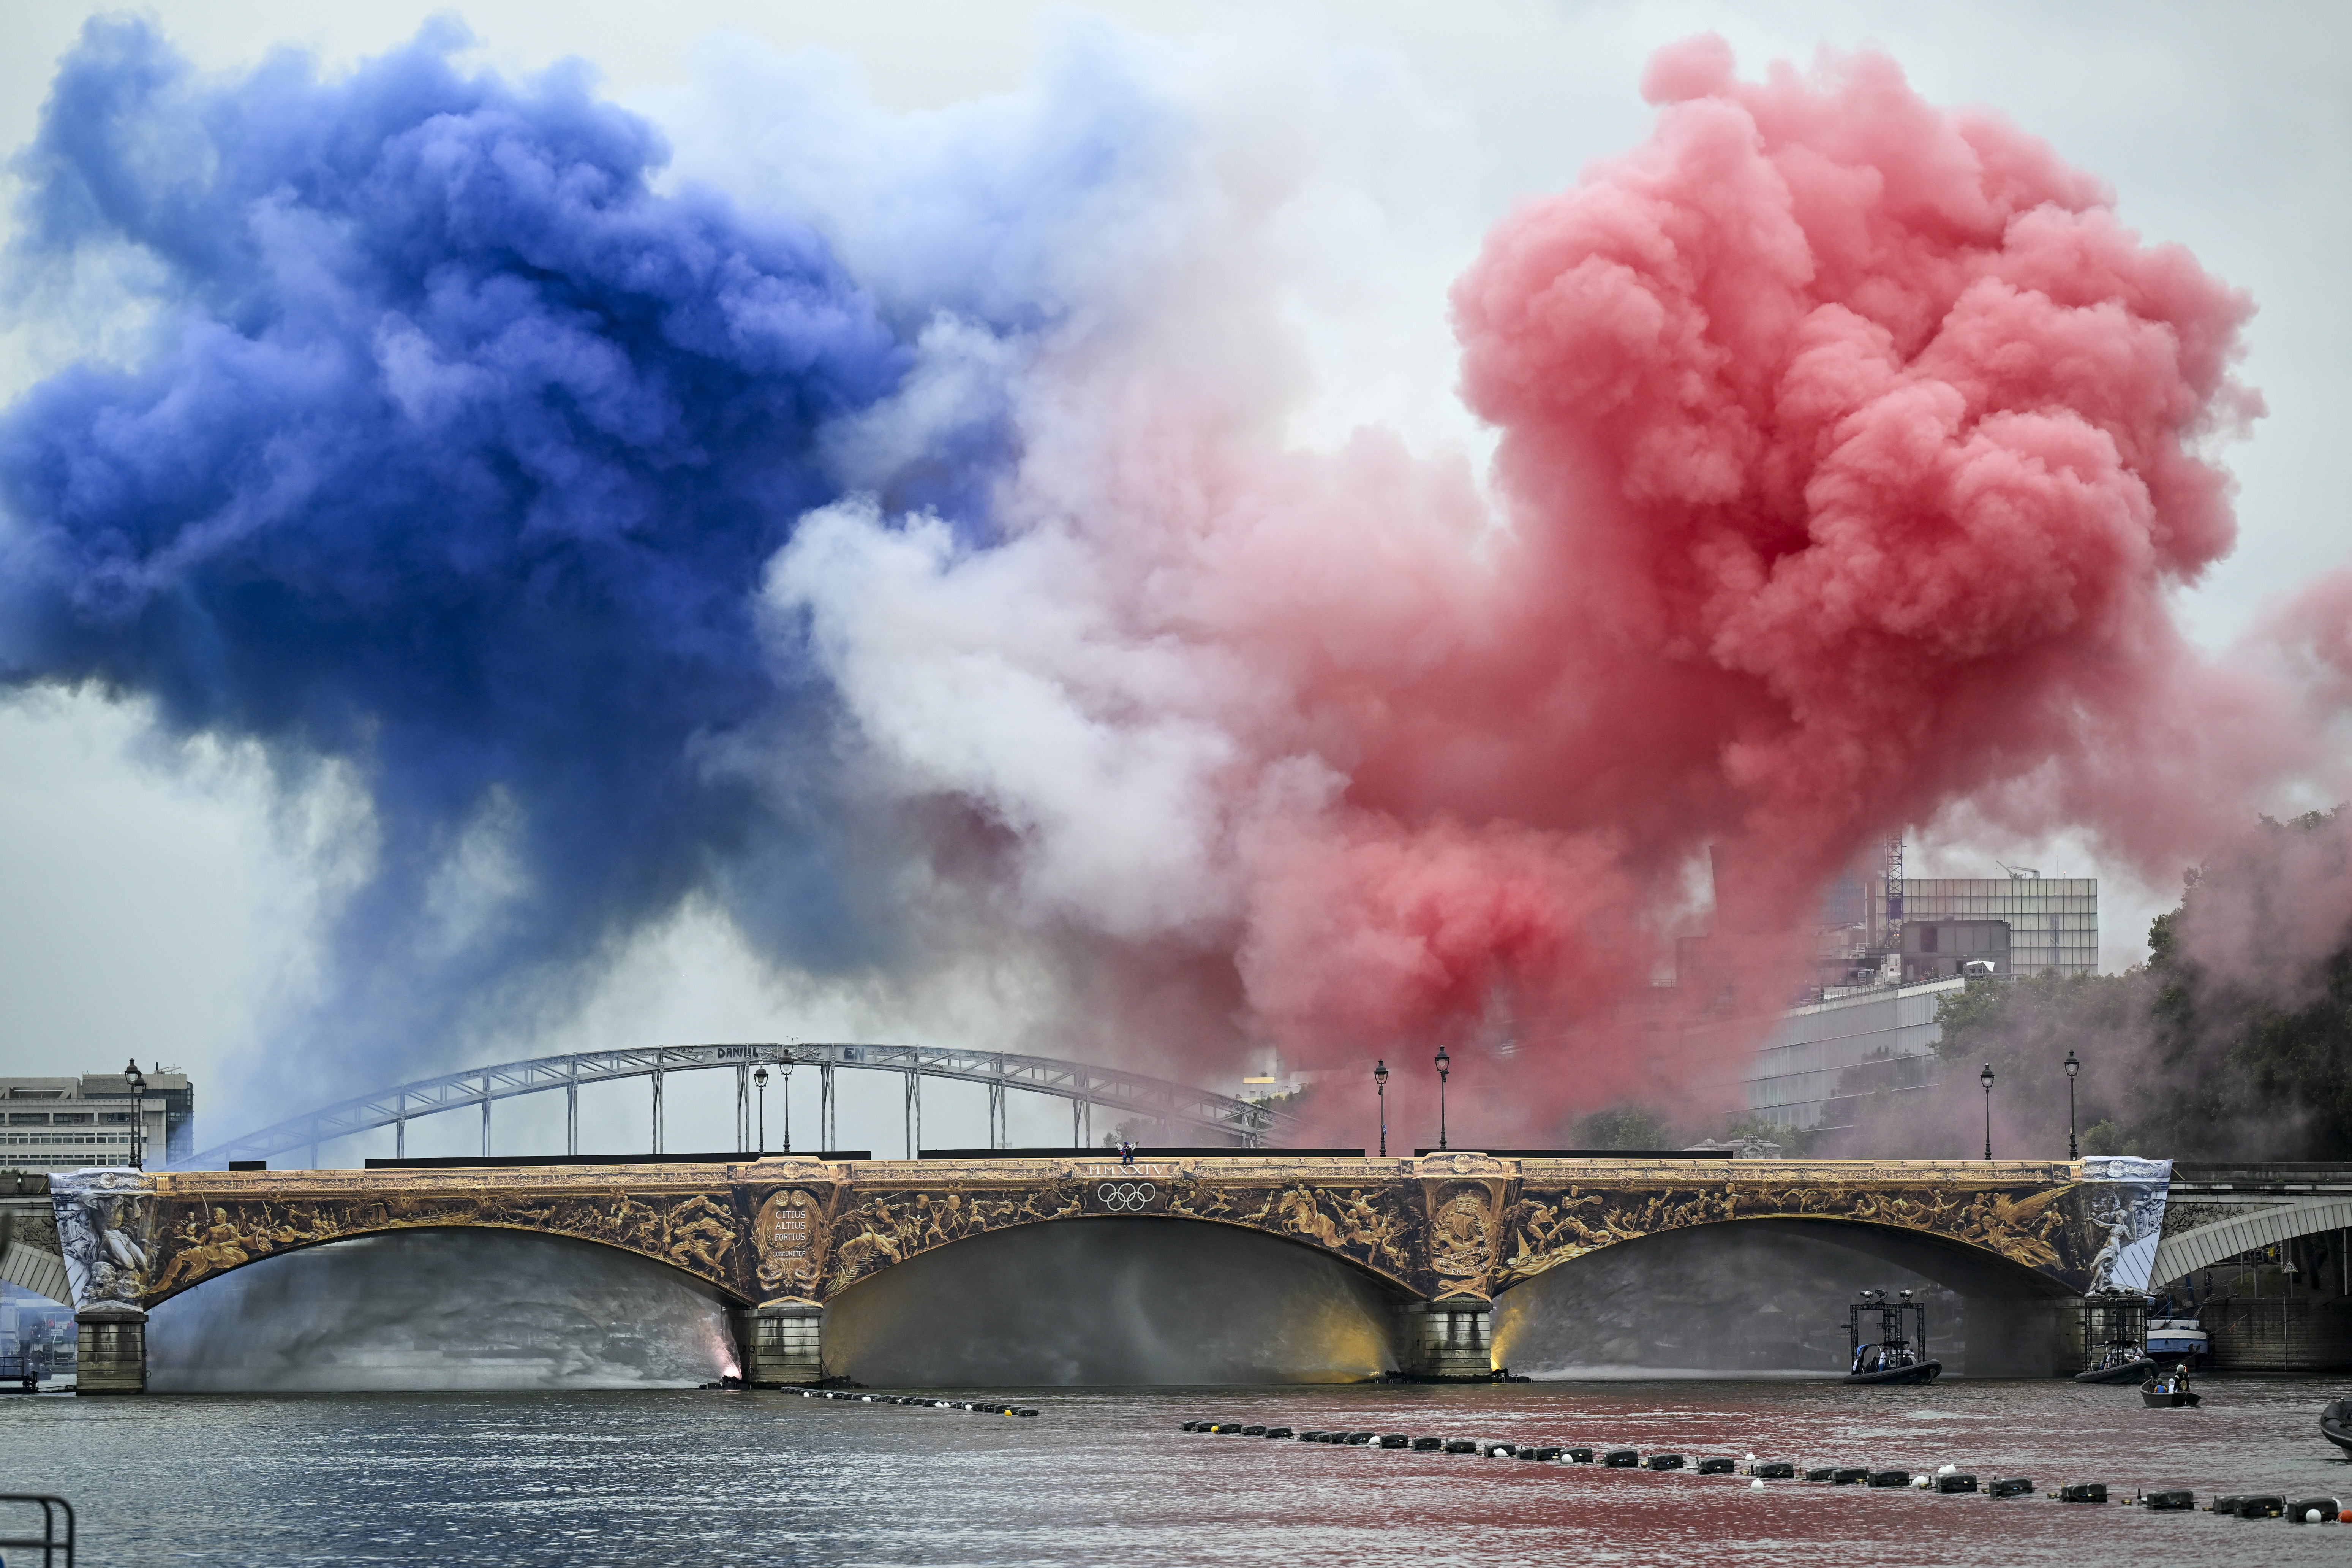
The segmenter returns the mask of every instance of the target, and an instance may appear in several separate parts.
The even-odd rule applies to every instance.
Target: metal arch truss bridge
[[[1074,1149],[1091,1143],[1094,1110],[1138,1119],[1208,1141],[1256,1147],[1295,1128],[1296,1119],[1276,1109],[1152,1077],[1056,1058],[907,1045],[825,1043],[669,1045],[553,1056],[472,1068],[399,1085],[308,1112],[190,1156],[179,1168],[217,1169],[235,1160],[262,1160],[299,1148],[311,1150],[338,1139],[388,1127],[394,1129],[396,1155],[404,1155],[407,1122],[421,1117],[479,1106],[482,1156],[492,1154],[492,1106],[498,1100],[561,1090],[566,1098],[566,1153],[578,1154],[578,1094],[582,1086],[642,1077],[650,1082],[650,1152],[664,1153],[663,1089],[668,1073],[732,1068],[736,1075],[736,1150],[751,1153],[754,1141],[753,1074],[759,1068],[815,1068],[819,1078],[821,1137],[828,1149],[835,1145],[835,1071],[840,1068],[898,1073],[904,1078],[906,1152],[911,1158],[921,1146],[921,1083],[926,1078],[986,1086],[990,1146],[1005,1146],[1009,1089],[1069,1100]]]

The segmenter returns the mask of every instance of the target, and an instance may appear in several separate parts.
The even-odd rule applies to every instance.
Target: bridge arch
[[[1400,1313],[1412,1296],[1393,1280],[1316,1246],[1253,1227],[1164,1216],[1091,1216],[1025,1224],[936,1247],[872,1274],[826,1302],[822,1330],[824,1371],[880,1386],[997,1384],[1142,1384],[1363,1381],[1400,1366]]]
[[[992,1147],[1005,1144],[1009,1093],[1018,1091],[1066,1100],[1072,1108],[1074,1150],[1090,1142],[1093,1110],[1136,1118],[1208,1142],[1259,1147],[1297,1131],[1297,1118],[1277,1109],[1150,1076],[1055,1058],[976,1050],[875,1043],[763,1042],[665,1046],[552,1056],[485,1066],[391,1086],[249,1132],[175,1163],[176,1169],[221,1169],[232,1162],[261,1160],[308,1147],[315,1165],[318,1146],[364,1131],[393,1128],[396,1155],[404,1154],[407,1121],[430,1115],[478,1109],[483,1157],[492,1154],[492,1108],[499,1100],[560,1090],[566,1096],[567,1154],[577,1155],[577,1091],[584,1086],[635,1078],[648,1081],[651,1153],[664,1152],[663,1086],[669,1073],[730,1069],[736,1076],[735,1152],[754,1154],[753,1074],[767,1068],[814,1068],[819,1075],[820,1128],[826,1147],[835,1146],[835,1075],[840,1069],[898,1074],[905,1082],[906,1154],[913,1159],[921,1142],[921,1084],[928,1079],[985,1086]]]
[[[1847,1352],[1847,1312],[1863,1289],[1919,1289],[1930,1351],[1949,1371],[1975,1376],[2039,1376],[2056,1372],[2069,1356],[2073,1291],[2048,1274],[1969,1241],[1873,1221],[1759,1215],[1694,1224],[1596,1248],[1498,1291],[1493,1305],[1493,1361],[1518,1372],[1558,1372],[1578,1369],[1691,1369],[1720,1373],[1842,1370]]]
[[[2301,1201],[2264,1206],[2232,1205],[2213,1213],[2214,1205],[2203,1211],[2211,1216],[2162,1237],[2149,1275],[2151,1285],[2174,1280],[2254,1249],[2352,1226],[2352,1197],[2305,1197]],[[2189,1205],[2179,1205],[2183,1212],[2197,1212]]]
[[[447,1219],[437,1222],[362,1224],[330,1234],[299,1236],[263,1250],[252,1248],[249,1236],[240,1236],[206,1252],[203,1244],[173,1253],[142,1299],[149,1310],[212,1282],[268,1261],[356,1240],[432,1233],[469,1234],[501,1232],[539,1237],[609,1250],[662,1266],[698,1292],[725,1308],[739,1310],[752,1306],[751,1299],[723,1279],[662,1252],[608,1237],[591,1236],[499,1218]],[[216,1205],[215,1214],[226,1213]]]

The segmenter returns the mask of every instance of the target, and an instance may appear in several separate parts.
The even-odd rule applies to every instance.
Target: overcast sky
[[[1696,30],[1721,31],[1751,75],[1770,59],[1874,42],[1891,50],[1930,100],[1991,105],[2112,183],[2126,221],[2152,238],[2178,241],[2260,303],[2243,374],[2266,396],[2270,414],[2227,458],[2242,482],[2240,549],[2182,607],[2196,636],[2218,647],[2259,616],[2265,601],[2348,553],[2335,468],[2352,402],[2352,314],[2342,279],[2352,234],[2352,11],[2339,5],[1548,4],[1455,0],[1304,8],[1338,37],[1389,44],[1467,126],[1460,231],[1430,236],[1433,256],[1466,260],[1483,226],[1517,197],[1570,184],[1584,163],[1637,142],[1651,118],[1635,88],[1648,51]],[[137,719],[95,697],[35,692],[0,712],[0,1073],[74,1071],[157,1057],[221,1083],[265,1041],[272,1010],[305,984],[306,931],[337,871],[332,797],[276,803],[254,758],[156,749]],[[405,38],[436,11],[462,16],[492,62],[520,70],[573,54],[595,62],[612,96],[660,116],[680,102],[697,45],[729,30],[785,51],[817,45],[854,55],[885,105],[918,108],[1016,85],[1041,7],[1008,0],[829,5],[677,0],[667,5],[504,1],[460,5],[205,0],[146,7],[201,66],[229,70],[289,44],[344,63]],[[873,1016],[760,972],[724,933],[690,920],[649,940],[583,1016],[554,1020],[518,1050],[685,1038],[818,1037]],[[18,147],[32,132],[53,65],[89,12],[70,5],[23,0],[0,11],[0,142]],[[1446,400],[1441,268],[1393,295],[1391,340],[1422,346],[1428,407]],[[2178,890],[2133,888],[2109,876],[2102,933],[2109,968],[2137,959],[2147,916]],[[2040,858],[2049,871],[2107,875],[2054,846],[1942,846],[1928,868],[1989,874],[1991,855]],[[1225,7],[1154,3],[1096,7],[1137,27],[1179,34],[1214,25]],[[18,331],[0,353],[0,392],[13,395],[41,371],[41,353]]]

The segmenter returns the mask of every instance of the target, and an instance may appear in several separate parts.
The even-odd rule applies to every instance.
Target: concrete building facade
[[[148,1074],[143,1101],[136,1107],[123,1073],[86,1073],[77,1077],[0,1078],[0,1171],[53,1171],[129,1164],[132,1155],[134,1124],[143,1121],[140,1144],[143,1163],[152,1167],[194,1152],[193,1089],[185,1073],[159,1071]]]
[[[1883,1089],[1898,1093],[1930,1086],[1937,1080],[1939,1028],[1936,1021],[1939,1000],[1965,989],[1965,979],[1953,977],[1852,991],[1786,1011],[1742,1075],[1747,1107],[1755,1115],[1781,1126],[1803,1131],[1848,1124],[1853,1103]]]

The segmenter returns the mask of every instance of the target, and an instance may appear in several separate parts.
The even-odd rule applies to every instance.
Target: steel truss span
[[[753,1152],[752,1073],[759,1068],[814,1067],[819,1075],[821,1131],[827,1148],[835,1146],[834,1075],[837,1068],[899,1073],[905,1079],[906,1152],[911,1158],[922,1142],[920,1083],[928,1079],[986,1085],[991,1145],[1006,1144],[1006,1091],[1016,1089],[1070,1100],[1074,1149],[1092,1143],[1092,1110],[1150,1120],[1167,1128],[1253,1147],[1296,1130],[1296,1119],[1272,1108],[1144,1075],[1054,1058],[917,1046],[864,1044],[752,1043],[667,1046],[554,1056],[473,1068],[398,1085],[311,1111],[174,1162],[173,1169],[219,1169],[236,1160],[262,1160],[299,1148],[315,1151],[325,1142],[386,1127],[395,1128],[396,1152],[404,1153],[406,1123],[421,1117],[478,1106],[483,1155],[491,1154],[491,1106],[498,1100],[558,1090],[567,1095],[567,1152],[577,1153],[577,1094],[582,1086],[635,1078],[649,1079],[652,1152],[663,1152],[662,1085],[671,1072],[730,1069],[737,1073],[736,1142],[739,1152]]]

